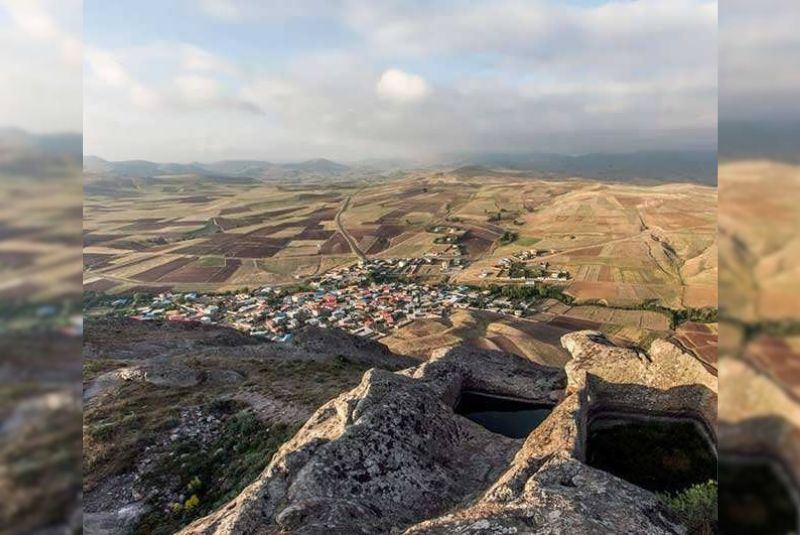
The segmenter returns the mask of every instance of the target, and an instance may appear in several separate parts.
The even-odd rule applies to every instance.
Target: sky
[[[82,85],[81,0],[0,0],[0,63],[3,75],[0,85],[0,128],[10,127],[19,128],[35,133],[80,132],[82,125]]]
[[[719,96],[720,112],[725,120],[746,121],[768,121],[779,120],[797,122],[800,118],[800,100],[797,93],[800,88],[800,71],[797,67],[797,59],[800,55],[800,6],[796,0],[768,0],[764,3],[747,0],[726,0],[720,18],[720,87]]]
[[[85,0],[83,14],[83,111],[84,153],[115,160],[136,158],[180,162],[248,158],[280,162],[321,157],[348,162],[377,158],[435,159],[445,154],[496,152],[556,152],[570,154],[648,150],[714,149],[716,141],[717,104],[717,3],[709,0],[570,1],[504,0],[307,1],[239,0]]]
[[[742,159],[765,158],[799,164],[800,154],[800,73],[796,65],[800,53],[800,4],[795,0],[768,0],[764,2],[753,2],[749,0],[726,0],[720,14],[719,103],[719,158],[724,159]]]

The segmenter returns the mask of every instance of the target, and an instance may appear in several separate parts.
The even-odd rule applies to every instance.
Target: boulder
[[[720,379],[726,386],[722,392],[719,405],[720,412],[719,441],[722,449],[726,454],[759,459],[769,459],[786,472],[787,480],[797,494],[800,489],[800,402],[779,384],[746,360],[732,357],[720,358],[719,369]]]
[[[611,475],[583,464],[562,452],[554,456],[541,466],[514,499],[501,501],[485,499],[466,509],[418,524],[405,531],[405,535],[446,535],[459,533],[488,535],[515,534],[629,534],[672,535],[685,533],[685,529],[669,519],[661,509],[654,495]]]
[[[650,353],[615,346],[599,333],[586,331],[565,336],[561,342],[574,356],[564,370],[542,366],[512,355],[464,346],[441,351],[423,364],[396,373],[375,369],[368,371],[358,387],[322,406],[275,456],[260,477],[223,508],[185,527],[183,534],[446,534],[455,533],[508,534],[685,533],[660,507],[656,495],[584,463],[585,438],[591,414],[608,410],[693,416],[711,425],[714,415],[707,405],[717,397],[715,380],[704,368],[674,346],[656,345]],[[555,404],[553,411],[525,440],[516,440],[493,433],[455,412],[460,394],[466,390]]]
[[[701,362],[669,341],[661,339],[654,341],[648,352],[635,348],[616,346],[601,333],[593,331],[579,331],[562,336],[562,345],[571,352],[572,358],[565,367],[568,380],[567,393],[587,390],[592,401],[591,413],[614,412],[673,417],[686,417],[694,419],[703,426],[705,432],[712,436],[715,434],[717,410],[717,378],[706,369]]]
[[[202,377],[200,372],[187,366],[163,361],[152,361],[143,365],[124,368],[116,372],[118,378],[124,381],[143,381],[159,387],[168,387],[183,388],[195,386],[201,381]]]
[[[392,352],[384,344],[368,338],[353,336],[341,330],[307,326],[296,333],[295,337],[291,345],[313,355],[329,357],[335,355],[350,361],[388,369],[397,369],[414,366],[420,362],[410,357],[398,355]]]

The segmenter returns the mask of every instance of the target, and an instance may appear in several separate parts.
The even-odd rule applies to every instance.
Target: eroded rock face
[[[335,354],[344,357],[353,362],[363,363],[388,369],[395,369],[399,366],[413,366],[418,364],[418,360],[393,353],[384,345],[371,339],[354,336],[338,330],[308,326],[297,332],[295,340],[291,345],[292,348],[298,348],[307,353],[327,355]]]
[[[521,446],[521,441],[499,436],[454,413],[453,406],[463,386],[495,385],[504,392],[516,394],[532,399],[550,399],[564,384],[563,372],[501,354],[485,356],[482,362],[477,352],[455,350],[403,374],[374,369],[366,373],[359,387],[320,408],[290,442],[284,445],[265,472],[230,505],[188,527],[185,533],[389,533],[392,529],[441,514],[451,508],[475,498],[494,482]],[[507,379],[509,371],[519,372],[519,379]]]
[[[565,367],[568,379],[568,392],[588,391],[592,400],[591,411],[626,412],[692,418],[699,421],[710,435],[714,435],[716,426],[717,400],[717,379],[697,359],[666,340],[655,340],[648,353],[635,349],[615,346],[600,333],[591,331],[581,331],[562,336],[562,345],[570,351],[572,359]]]
[[[485,498],[473,507],[419,524],[405,531],[405,535],[494,534],[651,534],[655,535],[684,533],[683,528],[674,524],[660,509],[654,495],[607,473],[589,467],[561,452],[549,459],[526,483],[514,500],[502,501]]]
[[[719,439],[722,450],[730,454],[772,459],[788,472],[789,479],[796,491],[800,485],[800,402],[768,377],[762,374],[747,361],[731,357],[720,359],[720,380],[725,382],[726,386],[721,395],[719,404],[720,412]]]
[[[255,460],[247,450],[217,449],[239,428],[236,421],[254,419],[259,430],[274,428],[274,444],[308,420],[325,400],[358,384],[365,370],[373,366],[394,371],[419,364],[417,360],[391,353],[381,344],[334,331],[299,333],[295,343],[281,344],[256,340],[227,327],[171,322],[143,322],[111,319],[91,321],[84,354],[87,365],[83,394],[84,460],[88,468],[84,474],[84,532],[93,534],[122,535],[150,529],[151,519],[162,515],[166,524],[177,525],[181,520],[170,511],[174,503],[185,503],[187,478],[194,476],[194,463],[174,463],[175,455],[184,456],[188,446],[195,442],[203,449],[199,452],[192,447],[192,458],[204,453],[214,460],[218,454],[226,459],[213,468],[200,498],[215,501],[225,492],[226,474],[241,467],[263,466],[271,459]],[[161,424],[164,430],[143,440],[138,439],[139,424],[146,421]],[[113,461],[119,456],[118,443],[130,444],[130,461],[119,465]],[[129,411],[119,412],[118,400],[130,400],[137,417],[128,420]],[[107,422],[119,423],[119,433],[101,434]],[[81,419],[78,413],[76,422],[79,436]]]
[[[456,404],[461,390],[472,390],[492,393],[498,395],[520,398],[536,402],[555,402],[561,399],[566,383],[566,376],[563,370],[535,364],[513,355],[466,346],[437,350],[429,361],[417,367],[400,372],[425,382],[429,387],[439,392],[445,402],[452,406]]]
[[[586,331],[565,336],[562,342],[574,357],[565,370],[543,367],[511,355],[463,347],[441,352],[424,364],[396,373],[373,369],[366,373],[359,387],[321,407],[289,443],[282,447],[263,474],[230,504],[185,528],[185,534],[366,534],[389,533],[428,534],[473,533],[487,534],[624,533],[679,534],[686,531],[663,514],[653,494],[583,463],[587,423],[593,411],[606,410],[691,414],[711,425],[714,415],[706,405],[715,399],[715,380],[704,368],[672,369],[689,365],[690,356],[673,354],[678,348],[656,346],[649,356],[612,345],[598,333]],[[454,413],[453,407],[464,389],[555,403],[554,411],[523,441],[499,436]],[[642,406],[643,395],[655,395],[654,400]]]

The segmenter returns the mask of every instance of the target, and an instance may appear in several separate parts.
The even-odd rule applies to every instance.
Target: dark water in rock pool
[[[747,535],[756,533],[760,535],[781,535],[800,532],[800,526],[798,516],[798,504],[789,487],[790,483],[787,477],[781,473],[783,470],[766,459],[736,459],[721,457],[719,467],[719,510],[720,532],[726,535]]]
[[[472,392],[463,392],[455,411],[491,431],[512,438],[524,438],[546,418],[552,410],[552,406],[545,406],[523,401],[503,398]]]
[[[684,420],[647,420],[635,418],[604,417],[595,419],[590,425],[588,432],[586,458],[589,465],[611,473],[636,485],[652,491],[663,491],[672,492],[682,490],[692,485],[717,479],[717,461],[715,452],[695,422]]]

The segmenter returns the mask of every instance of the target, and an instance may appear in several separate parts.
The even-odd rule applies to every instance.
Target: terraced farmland
[[[583,180],[546,180],[520,175],[461,176],[450,172],[409,172],[395,178],[320,185],[260,183],[204,183],[202,188],[170,185],[163,181],[120,197],[95,194],[86,197],[84,243],[86,287],[120,292],[135,286],[168,286],[188,290],[225,290],[264,284],[290,284],[357,260],[352,248],[369,257],[387,258],[432,256],[438,259],[466,258],[466,269],[446,274],[453,282],[479,285],[502,283],[493,267],[499,259],[534,247],[547,253],[535,260],[570,272],[565,291],[580,303],[632,307],[648,301],[672,308],[716,306],[716,189],[683,183],[653,186],[605,183]],[[431,278],[442,278],[439,268],[419,275]],[[442,240],[449,234],[458,238],[452,241]],[[505,234],[514,238],[501,242]]]

